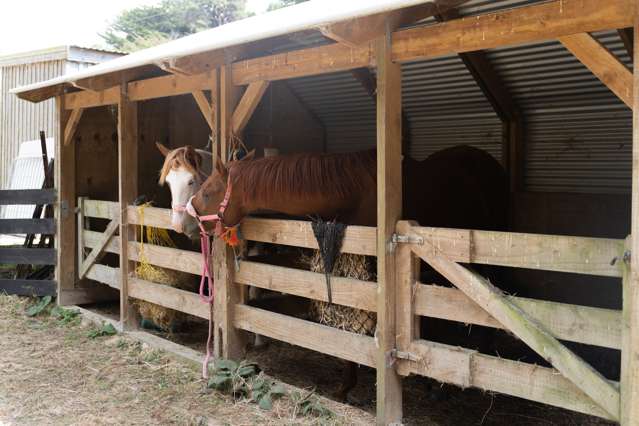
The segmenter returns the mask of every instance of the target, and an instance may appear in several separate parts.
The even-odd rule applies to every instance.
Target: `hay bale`
[[[376,313],[354,308],[316,300],[311,300],[309,317],[316,322],[350,332],[372,336],[376,328]],[[342,253],[338,257],[333,270],[334,276],[358,279],[365,281],[376,281],[375,265],[369,256]],[[324,273],[323,262],[319,251],[314,251],[312,256],[303,256],[303,260],[312,272]]]
[[[169,332],[176,328],[187,320],[187,314],[142,300],[136,300],[132,303],[137,309],[142,318],[150,321],[163,330]],[[158,267],[147,263],[139,263],[135,272],[137,277],[148,281],[181,289],[192,291],[194,286],[192,277],[185,273],[180,272]]]

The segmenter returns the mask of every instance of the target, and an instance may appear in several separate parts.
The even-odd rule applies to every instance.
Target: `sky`
[[[89,47],[104,47],[102,39],[98,36],[121,11],[138,6],[156,3],[160,0],[0,0],[0,55],[70,44]],[[248,9],[256,13],[262,13],[271,0],[247,0]]]

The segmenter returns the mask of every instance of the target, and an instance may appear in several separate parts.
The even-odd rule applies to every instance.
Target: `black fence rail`
[[[24,246],[20,247],[0,247],[0,265],[15,265],[19,266],[30,265],[43,266],[56,264],[56,249],[49,247],[32,247],[33,238],[39,234],[41,241],[47,236],[55,235],[55,220],[50,217],[40,218],[44,206],[54,204],[56,197],[55,189],[29,189],[27,190],[0,190],[0,205],[36,205],[36,211],[32,219],[0,219],[0,235],[4,234],[8,235],[23,234],[27,235]],[[36,296],[55,295],[57,286],[55,280],[47,279],[39,279],[39,275],[49,275],[41,272],[36,271],[27,277],[0,278],[0,293]]]

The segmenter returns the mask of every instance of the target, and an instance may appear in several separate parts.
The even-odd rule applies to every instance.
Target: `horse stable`
[[[14,89],[18,97],[36,103],[55,96],[59,125],[56,141],[56,232],[58,299],[63,306],[119,300],[119,323],[124,331],[138,327],[132,304],[141,300],[213,322],[214,357],[243,359],[249,332],[376,369],[377,424],[402,424],[406,376],[416,375],[464,388],[470,387],[514,396],[630,425],[639,424],[639,258],[632,253],[639,250],[639,120],[630,112],[639,106],[635,61],[639,12],[635,0],[470,0],[373,0],[359,2],[313,1],[238,21],[106,62],[70,75]],[[202,255],[181,236],[171,233],[182,249],[140,241],[140,225],[173,230],[170,190],[157,184],[164,159],[155,142],[172,150],[189,145],[203,150],[211,138],[212,170],[233,172],[232,147],[241,142],[258,157],[277,149],[282,159],[306,152],[324,160],[370,149],[375,187],[359,189],[372,197],[372,223],[347,223],[340,252],[374,257],[376,281],[333,276],[327,293],[324,273],[237,258],[233,249],[216,237],[209,268],[214,280],[214,302],[204,304],[195,292],[162,285],[135,274],[138,261],[195,275],[203,274]],[[478,197],[478,190],[457,193],[441,165],[437,173],[411,173],[406,163],[422,164],[460,145],[478,148],[504,171],[504,198]],[[366,311],[377,314],[374,334],[357,333],[248,304],[248,286]],[[241,220],[240,235],[245,241],[308,249],[319,248],[310,219],[252,216]],[[497,333],[525,348],[526,357],[497,344],[488,351],[466,339],[436,332],[443,323]],[[463,170],[477,169],[463,181],[475,184],[489,173],[483,162],[475,161]],[[503,227],[476,220],[488,208],[505,217]],[[411,216],[415,206],[427,213],[442,211],[442,221]],[[217,213],[217,207],[205,211],[196,194],[193,204],[201,215]],[[154,201],[154,206],[139,207],[141,197]]]

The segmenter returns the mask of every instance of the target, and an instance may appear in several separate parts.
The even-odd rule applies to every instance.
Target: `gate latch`
[[[395,348],[390,351],[389,362],[389,366],[392,366],[398,359],[411,361],[416,362],[422,361],[420,360],[422,359],[418,356],[409,352],[404,351],[400,351]]]
[[[405,235],[393,234],[391,240],[391,242],[395,244],[400,243],[406,243],[410,244],[423,245],[424,241],[423,237],[419,236],[411,235]]]

